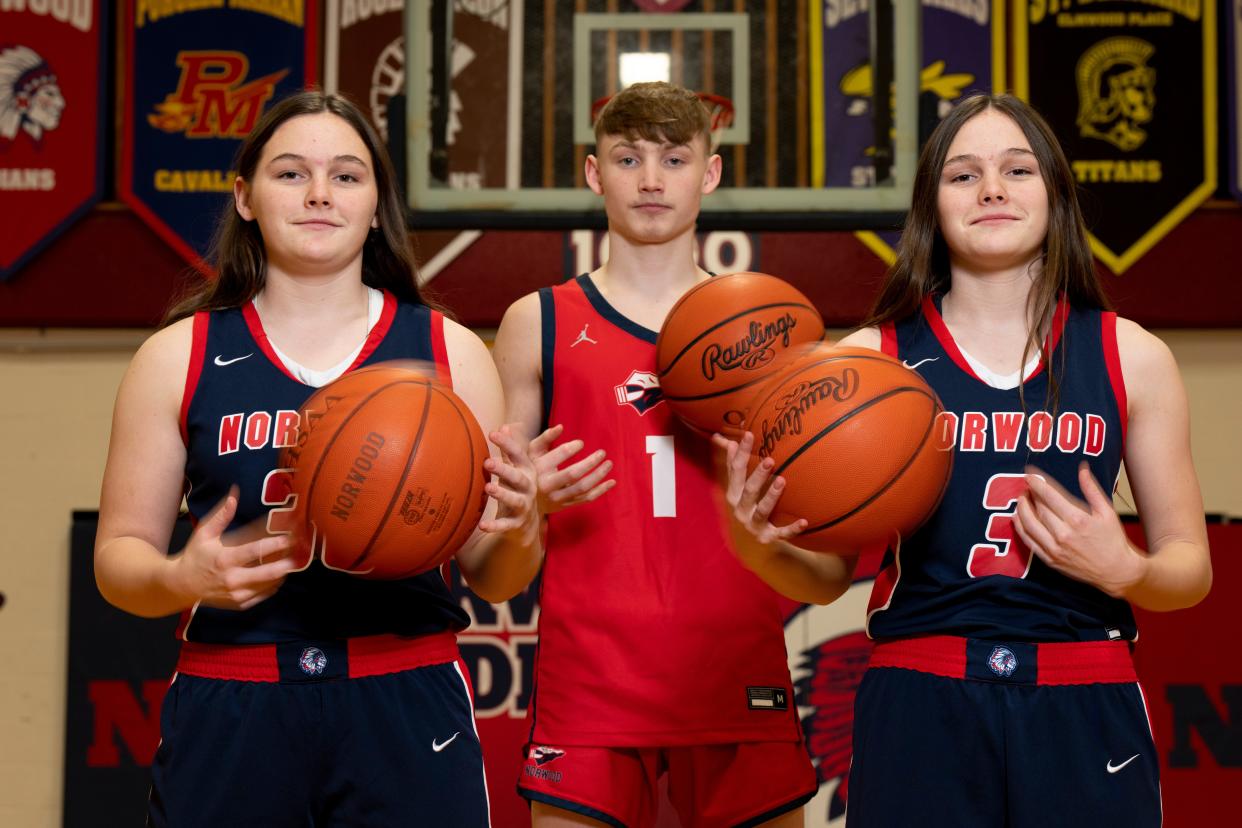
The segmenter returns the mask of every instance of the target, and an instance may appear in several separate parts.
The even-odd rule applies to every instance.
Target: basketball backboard
[[[920,4],[880,0],[868,3],[771,0],[411,0],[406,11],[407,195],[417,226],[586,226],[602,224],[602,203],[583,183],[583,161],[593,149],[592,106],[635,80],[663,79],[728,100],[734,109],[732,122],[718,134],[724,165],[723,185],[704,202],[700,224],[710,227],[771,228],[890,227],[908,206],[918,145],[920,62]],[[827,71],[847,59],[849,72]],[[837,174],[843,162],[850,174]]]

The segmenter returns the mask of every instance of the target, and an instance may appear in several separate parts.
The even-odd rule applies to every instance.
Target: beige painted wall
[[[68,548],[71,510],[96,508],[115,390],[134,349],[142,339],[142,332],[38,331],[0,331],[0,589],[8,598],[0,613],[0,815],[0,826],[60,826],[61,774],[66,663]],[[1178,358],[1191,397],[1194,453],[1208,511],[1242,516],[1242,489],[1238,485],[1238,470],[1242,468],[1242,440],[1238,436],[1238,412],[1242,410],[1242,330],[1212,332],[1160,331]]]

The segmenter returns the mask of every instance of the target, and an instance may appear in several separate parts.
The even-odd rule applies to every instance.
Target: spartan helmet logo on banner
[[[17,45],[0,49],[0,138],[10,141],[15,139],[19,130],[25,131],[37,143],[41,142],[44,132],[57,128],[66,104],[56,76],[40,54],[25,46]]]
[[[1084,52],[1076,67],[1076,76],[1079,99],[1077,122],[1081,135],[1110,142],[1123,151],[1132,151],[1144,143],[1148,134],[1140,125],[1152,121],[1155,102],[1155,70],[1145,65],[1156,49],[1152,44],[1136,38],[1122,37],[1107,38]]]

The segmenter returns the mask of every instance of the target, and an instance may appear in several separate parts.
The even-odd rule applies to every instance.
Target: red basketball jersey
[[[730,547],[708,439],[683,427],[662,399],[656,376],[655,333],[622,316],[605,301],[586,275],[542,292],[544,410],[549,424],[564,424],[564,439],[584,439],[587,453],[603,447],[614,464],[615,488],[597,500],[549,516],[533,706],[532,741],[549,745],[656,746],[799,739],[799,735],[777,594],[741,564]]]

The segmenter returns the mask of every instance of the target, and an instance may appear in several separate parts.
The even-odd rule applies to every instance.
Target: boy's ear
[[[598,195],[603,195],[603,188],[600,176],[600,171],[598,158],[594,154],[586,156],[584,167],[585,178],[588,185],[593,192]]]
[[[708,158],[704,175],[702,191],[703,196],[715,191],[721,180],[723,163],[720,154],[713,154]]]

